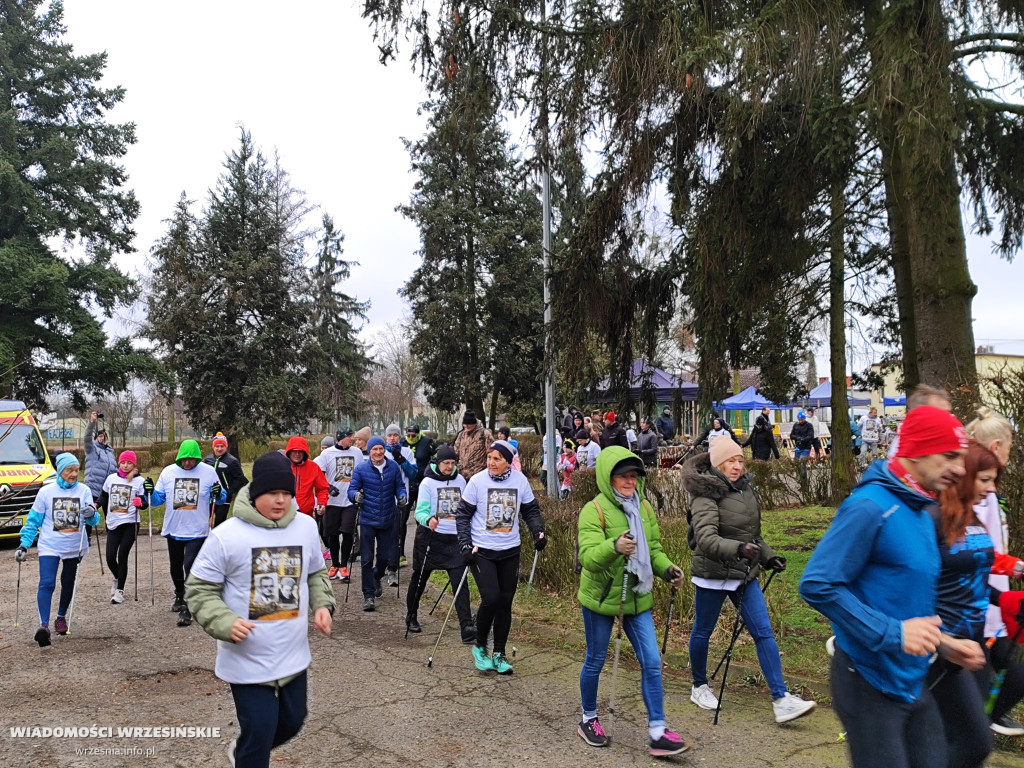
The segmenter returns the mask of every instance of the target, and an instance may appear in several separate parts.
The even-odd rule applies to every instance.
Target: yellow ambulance
[[[22,401],[0,399],[0,538],[10,538],[18,536],[38,492],[44,485],[56,482],[56,473],[35,420]]]

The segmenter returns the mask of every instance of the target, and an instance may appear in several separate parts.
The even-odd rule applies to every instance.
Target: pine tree
[[[109,124],[105,114],[125,98],[122,87],[102,88],[99,84],[106,62],[105,54],[79,56],[64,42],[63,7],[58,1],[45,8],[41,0],[8,0],[0,4],[0,72],[6,93],[0,100],[0,384],[0,395],[16,394],[43,409],[46,395],[57,387],[71,394],[77,407],[84,407],[84,394],[125,388],[132,372],[151,374],[155,368],[151,356],[136,350],[128,338],[110,342],[98,316],[110,317],[117,306],[131,304],[138,287],[111,262],[114,254],[133,252],[131,224],[139,208],[119,160],[135,140],[134,124]],[[52,246],[55,238],[76,246],[74,258]]]

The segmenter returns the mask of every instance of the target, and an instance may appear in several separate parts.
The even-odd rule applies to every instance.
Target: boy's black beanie
[[[270,451],[257,458],[253,465],[253,478],[249,486],[250,499],[254,501],[261,495],[268,492],[282,490],[293,496],[295,495],[295,481],[291,461],[284,455],[277,451]]]

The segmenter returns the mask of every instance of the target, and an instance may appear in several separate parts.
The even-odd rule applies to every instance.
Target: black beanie
[[[463,424],[476,424],[477,420],[476,415],[474,410],[467,410],[464,415],[462,421]]]
[[[576,432],[575,436],[576,440],[581,440],[585,439],[587,440],[591,439],[590,433],[585,429],[581,429]]]
[[[457,461],[457,456],[456,452],[452,446],[445,444],[438,448],[435,457],[436,464],[439,464],[444,461],[449,460]]]
[[[287,492],[294,497],[295,493],[295,481],[291,461],[284,455],[277,451],[272,451],[262,455],[255,460],[252,471],[253,477],[249,487],[250,500],[254,501],[261,495],[268,492],[282,490]]]

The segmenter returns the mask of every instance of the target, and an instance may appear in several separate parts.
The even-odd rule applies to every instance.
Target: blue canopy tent
[[[896,397],[883,397],[883,407],[891,407],[906,406],[906,395],[901,395]]]
[[[831,406],[832,385],[831,381],[825,381],[810,391],[808,395],[790,404],[790,407],[798,407],[803,408],[807,407],[826,408]],[[849,406],[854,407],[866,406],[870,404],[870,398],[860,398],[849,395],[847,398]]]
[[[635,402],[640,402],[644,388],[653,395],[657,402],[670,403],[674,400],[678,391],[681,402],[692,402],[697,400],[698,385],[678,378],[658,368],[651,366],[640,360],[635,360],[631,366],[628,384],[630,399]],[[598,384],[593,402],[610,402],[614,399],[609,393],[610,381],[606,379]]]
[[[755,387],[751,386],[740,392],[719,402],[718,406],[724,409],[738,411],[759,409],[765,407],[776,409],[780,407],[769,401],[757,393]]]

